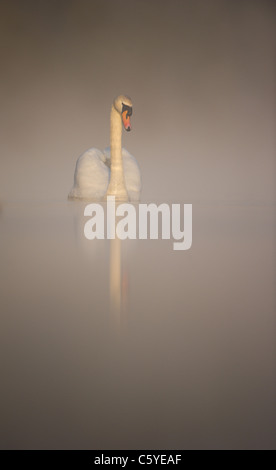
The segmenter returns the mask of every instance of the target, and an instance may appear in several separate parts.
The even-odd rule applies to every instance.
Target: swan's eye
[[[132,107],[124,104],[123,102],[122,105],[122,114],[126,111],[127,111],[126,116],[126,117],[130,117],[132,114]]]
[[[124,126],[127,131],[130,131],[131,129],[130,117],[132,114],[132,107],[128,106],[123,103],[122,104],[122,118]]]

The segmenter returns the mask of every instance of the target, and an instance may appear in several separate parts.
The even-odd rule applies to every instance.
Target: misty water
[[[265,448],[274,446],[275,427],[275,206],[268,204],[227,204],[194,202],[193,207],[193,244],[189,251],[173,251],[173,240],[87,240],[83,233],[85,220],[83,203],[60,201],[23,202],[15,201],[2,203],[0,216],[1,256],[1,431],[1,448],[89,448],[96,449],[159,448]]]
[[[1,102],[0,177],[0,449],[61,448],[113,449],[275,448],[275,394],[276,390],[275,317],[276,308],[275,195],[275,1],[185,0],[132,0],[128,6],[124,0],[0,1]],[[102,150],[109,145],[110,113],[113,98],[121,93],[129,95],[133,103],[132,132],[123,132],[122,145],[137,159],[142,175],[141,203],[193,204],[193,244],[188,251],[173,251],[173,240],[87,240],[84,236],[84,203],[68,202],[77,157],[92,146]]]

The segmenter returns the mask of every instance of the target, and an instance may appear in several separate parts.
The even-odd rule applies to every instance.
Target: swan
[[[84,152],[77,160],[74,176],[74,185],[68,196],[69,199],[102,200],[108,196],[115,196],[117,200],[126,201],[137,201],[140,199],[141,185],[141,176],[139,167],[136,160],[126,149],[122,148],[122,123],[127,131],[131,130],[130,116],[132,115],[132,101],[128,96],[120,95],[114,99],[111,109],[110,120],[110,147],[107,147],[103,152],[93,147]]]

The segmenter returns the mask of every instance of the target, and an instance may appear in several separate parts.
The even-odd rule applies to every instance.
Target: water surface
[[[63,201],[19,202],[3,202],[0,217],[1,249],[1,405],[0,448],[86,448],[90,449],[165,448],[275,448],[275,206],[267,204],[204,204],[199,202],[193,203],[193,245],[189,251],[173,251],[173,240],[86,240],[83,234],[84,218],[83,214],[84,204]]]

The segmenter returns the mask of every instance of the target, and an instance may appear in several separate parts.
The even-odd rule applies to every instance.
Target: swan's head
[[[123,95],[119,95],[114,101],[114,106],[117,111],[121,114],[122,118],[122,120],[125,130],[130,131],[131,129],[130,117],[132,114],[132,103],[131,99],[127,96]]]

